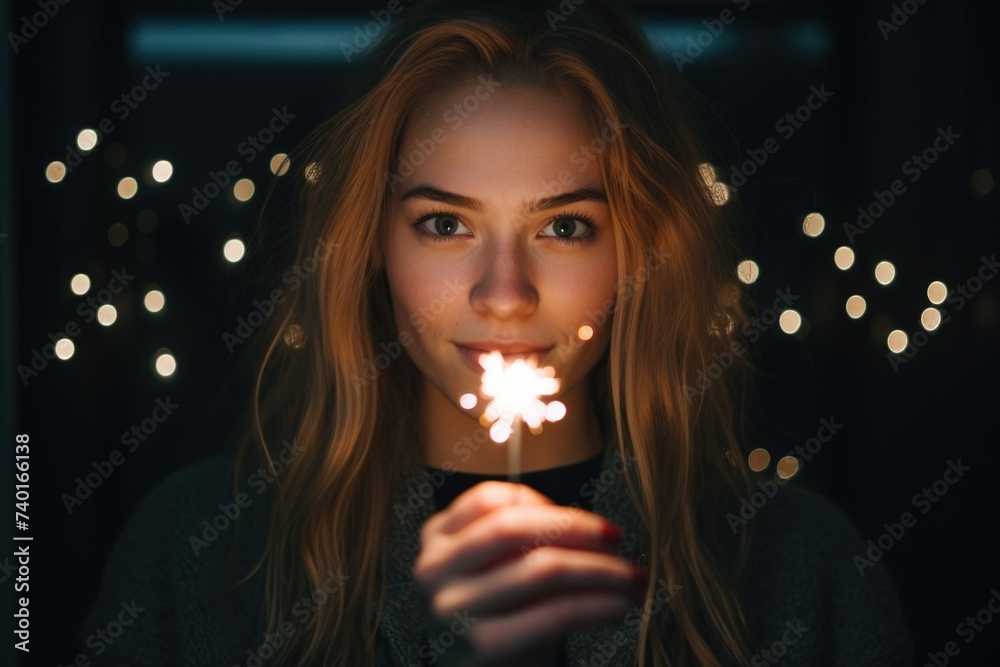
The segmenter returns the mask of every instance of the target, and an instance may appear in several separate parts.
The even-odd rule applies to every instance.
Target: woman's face
[[[552,365],[561,383],[561,397],[586,378],[608,346],[616,276],[616,252],[610,212],[593,150],[607,150],[609,132],[592,134],[568,96],[537,87],[515,86],[480,76],[446,94],[430,95],[407,123],[388,184],[392,190],[384,259],[400,341],[427,381],[458,409],[477,418],[484,404],[468,412],[457,404],[462,393],[480,394],[481,371],[473,369],[463,347],[509,342],[511,351],[539,350],[539,366]],[[591,340],[581,340],[577,332],[586,324],[594,330]]]

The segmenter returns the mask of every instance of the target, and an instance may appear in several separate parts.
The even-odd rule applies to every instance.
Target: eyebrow
[[[530,214],[580,201],[591,200],[608,203],[607,197],[604,191],[598,188],[585,187],[555,195],[542,198],[534,202],[525,202],[523,206],[525,213]],[[481,212],[485,209],[484,203],[474,198],[445,191],[431,186],[421,185],[408,190],[401,196],[400,202],[410,198],[423,198]]]

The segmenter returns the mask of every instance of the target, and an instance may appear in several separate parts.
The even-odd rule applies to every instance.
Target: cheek
[[[393,308],[399,329],[415,329],[414,333],[420,335],[437,320],[446,321],[445,311],[454,306],[455,298],[446,288],[450,284],[447,280],[450,276],[440,262],[430,261],[419,249],[407,244],[389,245],[386,254],[386,273],[392,296]]]

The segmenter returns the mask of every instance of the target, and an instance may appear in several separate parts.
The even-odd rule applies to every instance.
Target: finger
[[[554,505],[508,506],[495,510],[454,535],[437,535],[433,547],[422,551],[414,568],[414,575],[431,587],[457,576],[468,575],[487,568],[495,567],[498,562],[515,554],[524,554],[543,546],[560,546],[565,548],[612,552],[617,544],[606,537],[607,520],[595,513]]]
[[[604,593],[598,594],[587,593],[568,595],[541,603],[512,614],[496,618],[481,617],[469,627],[469,639],[479,653],[502,660],[528,653],[540,646],[544,646],[555,638],[564,637],[581,628],[620,622],[633,607],[633,603],[619,595]]]
[[[441,532],[449,534],[457,532],[481,517],[501,507],[513,505],[515,499],[517,505],[556,505],[553,501],[530,486],[495,480],[489,480],[477,484],[455,498],[443,513],[444,519],[435,527]]]
[[[636,569],[624,559],[604,554],[552,547],[533,550],[527,557],[511,561],[482,574],[455,578],[433,598],[432,607],[442,617],[447,617],[455,611],[468,610],[471,614],[497,615],[545,599],[574,592],[617,593],[637,603],[645,593],[646,581],[636,575]]]

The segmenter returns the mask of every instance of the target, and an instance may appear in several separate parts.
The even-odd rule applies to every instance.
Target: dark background
[[[877,22],[891,18],[893,4],[753,0],[744,12],[731,2],[629,2],[645,25],[657,33],[665,63],[726,7],[738,17],[680,74],[707,97],[714,162],[721,173],[774,136],[781,147],[740,190],[749,254],[763,269],[753,291],[760,308],[768,308],[780,288],[801,296],[794,306],[808,320],[805,335],[790,336],[771,325],[754,348],[764,368],[756,445],[769,449],[773,462],[815,434],[825,416],[845,426],[794,478],[826,494],[847,514],[865,539],[875,539],[906,510],[918,521],[883,557],[898,586],[919,659],[955,640],[962,650],[952,665],[991,665],[1000,643],[1000,621],[994,620],[967,645],[954,628],[983,607],[1000,581],[995,563],[997,439],[995,427],[999,281],[991,280],[959,311],[944,303],[950,318],[897,373],[887,359],[886,334],[893,329],[917,332],[930,281],[964,284],[997,249],[997,150],[995,2],[902,2],[917,11],[885,40]],[[10,509],[14,432],[31,436],[31,655],[26,661],[5,631],[6,664],[68,664],[82,648],[77,639],[78,626],[97,590],[104,559],[126,518],[158,480],[219,450],[235,422],[237,395],[229,382],[240,353],[230,354],[221,337],[252,310],[252,272],[268,259],[251,255],[233,265],[222,259],[222,244],[234,234],[248,238],[264,200],[271,154],[288,151],[310,130],[338,109],[358,76],[358,60],[343,62],[336,37],[316,42],[324,56],[282,60],[280,50],[252,49],[252,56],[215,56],[139,50],[138,29],[180,20],[237,35],[284,21],[354,30],[387,3],[242,3],[220,21],[211,2],[90,2],[72,0],[15,51],[8,38],[2,51],[0,256],[3,356],[4,507]],[[120,434],[151,415],[157,398],[181,406],[69,515],[61,497],[120,445]],[[136,278],[114,301],[119,318],[111,327],[82,323],[69,279],[81,270],[92,277],[91,295],[122,266]],[[176,208],[230,159],[238,159],[257,192],[246,204],[222,194],[186,226]],[[896,178],[907,190],[853,245],[857,262],[846,273],[833,266],[833,249],[849,243],[843,228]],[[78,131],[111,116],[116,128],[59,184],[45,181],[46,164],[64,158]],[[70,361],[53,361],[26,385],[16,370],[71,320],[82,326]],[[275,106],[298,117],[250,164],[236,152],[240,142],[266,125]],[[789,139],[776,132],[774,124],[822,84],[835,94]],[[147,64],[170,74],[124,121],[115,116],[110,102],[142,81]],[[931,145],[940,126],[962,137],[912,184],[901,164]],[[958,459],[972,468],[923,516],[910,501]],[[40,12],[36,2],[15,2],[5,11],[3,33],[23,32],[22,18]],[[170,159],[175,173],[166,184],[147,185],[142,174],[157,159]],[[162,379],[151,369],[155,351],[168,347],[179,362],[175,375]],[[826,230],[815,239],[801,233],[801,219],[810,210],[826,216]],[[166,308],[154,316],[142,307],[143,296],[152,284],[166,292]],[[869,309],[859,321],[848,318],[842,304],[851,293],[865,296]],[[880,287],[871,272],[883,258],[896,264],[896,281]],[[3,571],[4,626],[11,623],[14,574]],[[139,195],[122,201],[114,190],[125,175],[139,179]],[[106,230],[119,222],[130,232],[122,246],[110,245]],[[158,225],[145,233],[135,223],[142,210],[155,211]],[[117,143],[126,155],[121,165],[109,167],[107,150]],[[14,546],[0,547],[0,565],[9,564]],[[5,543],[12,546],[13,521],[3,521]]]

